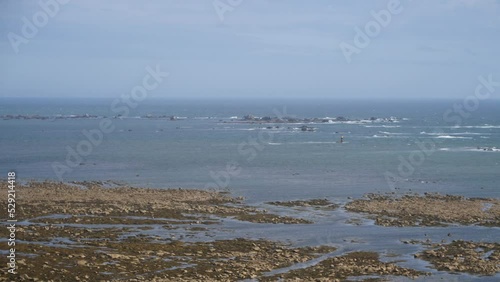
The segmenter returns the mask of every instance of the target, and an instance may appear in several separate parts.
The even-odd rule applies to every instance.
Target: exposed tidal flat
[[[367,245],[360,244],[357,249],[351,248],[354,240],[343,239],[341,232],[331,235],[339,238],[307,245],[261,236],[243,236],[231,229],[232,224],[243,224],[250,229],[268,230],[293,226],[320,233],[317,224],[319,214],[323,221],[334,220],[336,213],[348,215],[344,223],[365,232],[364,226],[380,228],[438,228],[447,233],[449,226],[473,226],[495,230],[499,227],[500,200],[495,198],[467,198],[459,196],[432,194],[409,194],[396,196],[391,194],[371,194],[342,203],[329,199],[303,199],[269,202],[258,205],[245,204],[244,199],[232,197],[228,192],[188,189],[163,189],[137,188],[114,182],[86,181],[72,183],[50,182],[29,182],[17,187],[17,216],[20,220],[17,230],[18,281],[235,281],[249,279],[257,281],[315,281],[374,280],[439,279],[443,274],[470,279],[496,279],[500,270],[500,245],[495,238],[475,240],[448,233],[448,238],[440,241],[415,232],[410,239],[388,243],[395,249],[404,246],[415,247],[408,255],[390,254],[391,246],[385,251],[375,251]],[[1,237],[7,238],[6,228],[1,228]],[[4,210],[1,217],[5,223],[6,214]]]

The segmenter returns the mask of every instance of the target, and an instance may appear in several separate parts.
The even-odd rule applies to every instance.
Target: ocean
[[[265,202],[317,198],[326,198],[337,203],[344,203],[368,193],[382,193],[435,192],[473,197],[499,197],[500,165],[500,100],[482,100],[475,111],[452,113],[455,104],[463,104],[462,100],[406,100],[246,99],[153,99],[142,102],[125,117],[110,119],[114,131],[102,134],[102,142],[91,147],[91,152],[77,160],[77,166],[68,166],[68,152],[77,148],[82,141],[89,140],[82,132],[96,130],[104,117],[110,118],[116,115],[111,108],[112,99],[54,99],[0,98],[0,169],[6,176],[8,171],[16,171],[19,180],[61,180],[65,181],[114,180],[140,187],[183,188],[198,188],[228,190],[235,196],[243,196],[250,205],[263,206]],[[217,238],[241,236],[285,240],[299,245],[336,244],[344,246],[338,252],[359,249],[399,254],[408,261],[407,266],[429,270],[422,262],[410,257],[419,246],[398,244],[403,239],[419,238],[424,234],[437,242],[450,232],[463,239],[497,241],[500,236],[498,228],[469,226],[402,228],[376,226],[368,220],[361,227],[345,224],[346,218],[361,216],[339,210],[330,213],[298,214],[315,218],[315,225],[277,226],[260,225],[238,222],[226,222],[226,228],[232,232],[216,234]],[[322,122],[285,124],[240,123],[236,121],[250,114],[258,117],[284,115],[299,118],[322,118]],[[7,118],[6,115],[39,116],[44,118]],[[55,164],[67,167],[58,174],[54,168]],[[301,131],[303,125],[310,127],[315,131]],[[276,207],[265,206],[278,212],[287,212]],[[350,121],[339,121],[336,117],[344,117]]]
[[[119,180],[134,185],[158,187],[180,187],[195,188],[227,186],[233,193],[247,197],[250,202],[311,197],[358,197],[368,192],[389,192],[395,190],[387,180],[387,172],[405,179],[395,184],[401,191],[457,193],[468,196],[497,196],[500,177],[500,152],[476,150],[482,148],[500,147],[500,101],[486,101],[459,125],[443,120],[443,114],[461,101],[318,100],[153,100],[143,102],[125,118],[112,120],[116,130],[103,136],[103,141],[70,172],[64,173],[63,180]],[[60,119],[0,120],[1,171],[15,170],[24,179],[59,179],[51,166],[56,162],[64,164],[68,153],[67,146],[75,149],[79,142],[87,139],[81,131],[99,129],[100,118],[72,119]],[[31,99],[4,99],[0,100],[0,115],[37,115],[51,117],[89,114],[104,117],[117,115],[110,108],[111,100]],[[230,118],[252,114],[256,116],[276,116],[276,113],[299,118],[326,117],[356,119],[396,117],[399,121],[374,123],[366,122],[322,123],[307,125],[318,129],[314,132],[304,132],[287,127],[299,128],[301,124],[283,124],[280,128],[266,129],[270,125],[232,123]],[[416,142],[432,142],[436,149],[421,162],[417,157],[412,175],[400,174],[398,170],[402,158],[407,160],[412,153],[422,151]],[[223,177],[228,165],[237,164],[240,172],[227,180]],[[165,118],[140,118],[149,115],[179,117],[175,122]],[[345,143],[339,144],[340,136],[344,136]]]

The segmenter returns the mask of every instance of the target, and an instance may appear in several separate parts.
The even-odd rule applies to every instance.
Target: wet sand
[[[16,279],[22,281],[111,281],[115,279],[124,281],[231,281],[246,279],[254,279],[262,281],[332,281],[369,275],[377,277],[391,277],[398,276],[413,277],[429,275],[424,272],[398,266],[393,262],[381,262],[377,253],[367,252],[352,252],[334,256],[328,256],[311,266],[291,270],[281,274],[269,274],[268,272],[285,268],[330,254],[337,248],[331,246],[295,247],[287,243],[254,238],[236,238],[225,240],[212,240],[190,241],[186,237],[205,233],[210,229],[221,225],[227,219],[251,222],[255,224],[312,224],[309,219],[277,215],[258,208],[245,205],[242,199],[237,199],[224,192],[180,189],[159,189],[135,188],[100,182],[84,182],[69,184],[49,182],[33,182],[17,187],[18,219],[26,221],[18,225],[16,251],[18,255],[18,275]],[[499,271],[491,265],[498,264],[498,244],[483,246],[484,252],[490,255],[488,259],[478,254],[475,259],[487,259],[485,270],[455,267],[448,270],[453,271],[491,275]],[[438,269],[448,269],[442,263],[449,263],[448,252],[458,247],[442,245],[435,255],[426,251],[415,255],[429,261]],[[269,203],[289,208],[306,207],[336,209],[337,205],[324,200],[315,199]],[[346,208],[370,206],[369,201],[382,205],[383,199],[375,198],[371,200],[354,200]],[[498,212],[497,202],[490,200],[482,200],[492,204],[488,211]],[[6,228],[1,228],[0,235],[4,239],[8,236]],[[169,235],[161,237],[148,232],[152,230]],[[467,202],[475,211],[478,202]],[[6,218],[6,213],[1,211],[2,223]],[[435,196],[428,198],[431,202],[436,200]],[[446,253],[444,258],[440,256],[440,252]]]

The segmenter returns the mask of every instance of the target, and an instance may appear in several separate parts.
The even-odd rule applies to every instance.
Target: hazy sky
[[[389,22],[377,32],[374,28],[368,45],[361,46],[348,63],[339,45],[342,41],[355,47],[356,26],[362,30],[374,17],[371,12],[385,11],[392,0],[372,1],[239,0],[196,1],[180,0],[117,0],[113,1],[93,0],[60,0],[59,10],[47,17],[46,24],[28,38],[23,35],[24,17],[32,24],[34,18],[43,24],[43,9],[39,3],[57,3],[52,0],[31,1],[0,0],[0,97],[13,96],[116,97],[138,85],[146,73],[145,67],[160,65],[160,70],[171,73],[169,77],[152,95],[159,97],[212,97],[216,96],[237,97],[247,96],[294,97],[444,97],[461,98],[473,93],[479,75],[493,74],[500,81],[500,0],[401,0],[397,14],[392,14]],[[223,14],[223,20],[218,15],[213,3],[222,9],[231,3],[236,4]]]

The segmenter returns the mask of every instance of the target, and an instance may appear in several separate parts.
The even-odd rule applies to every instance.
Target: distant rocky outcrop
[[[347,122],[370,123],[388,123],[399,122],[400,119],[393,117],[384,118],[372,117],[364,119],[353,119],[347,118],[343,116],[339,116],[334,118],[327,117],[323,118],[316,117],[310,118],[282,117],[271,117],[269,116],[259,117],[249,114],[240,119],[233,119],[227,122],[259,123],[340,123]]]

